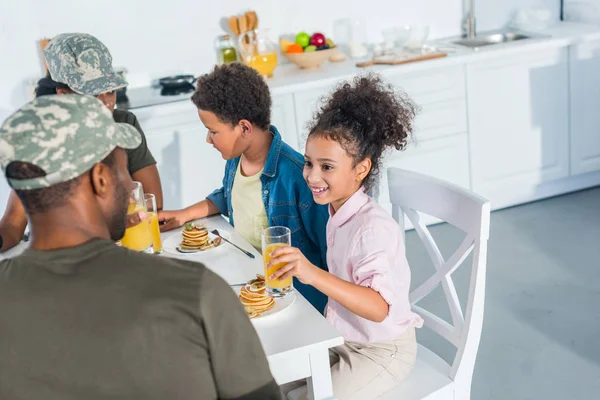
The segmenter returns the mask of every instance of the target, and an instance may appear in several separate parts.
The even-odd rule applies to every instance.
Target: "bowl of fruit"
[[[288,41],[283,39],[280,41],[281,51],[287,59],[302,69],[316,69],[337,52],[335,45],[332,40],[327,38],[321,33],[314,33],[312,36],[305,32],[301,32],[296,35],[295,42]]]

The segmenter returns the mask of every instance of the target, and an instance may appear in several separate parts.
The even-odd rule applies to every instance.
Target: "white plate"
[[[261,313],[261,315],[250,320],[255,321],[264,319],[276,314],[286,309],[292,305],[295,301],[296,297],[295,290],[292,291],[286,295],[287,296],[274,298],[275,304],[271,309],[265,312]],[[239,297],[242,286],[236,286],[232,288]]]
[[[226,243],[222,241],[220,245],[216,247],[212,247],[206,250],[202,250],[194,252],[180,252],[176,249],[180,244],[182,240],[182,228],[181,230],[173,234],[163,241],[163,250],[168,253],[181,256],[192,255],[196,255],[216,250],[222,247]],[[212,227],[206,227],[209,232],[209,240],[214,240],[217,236],[211,233],[210,231],[216,229]],[[228,232],[221,230],[219,232],[222,237],[229,240],[230,236]]]

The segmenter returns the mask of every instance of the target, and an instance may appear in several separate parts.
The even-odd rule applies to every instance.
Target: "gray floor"
[[[485,315],[483,333],[473,381],[472,398],[476,400],[562,399],[600,399],[600,188],[588,190],[492,213],[491,233],[489,243]],[[407,235],[408,256],[413,272],[413,286],[423,280],[433,268],[413,231]],[[431,228],[432,234],[446,257],[455,250],[464,235],[449,225],[439,225]],[[447,359],[454,357],[449,346],[423,328],[418,336],[421,342],[438,351]],[[421,303],[447,318],[447,309],[441,288]],[[459,295],[465,294],[468,288],[469,268],[464,265],[453,274]]]

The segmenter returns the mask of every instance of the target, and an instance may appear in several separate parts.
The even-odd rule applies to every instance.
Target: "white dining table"
[[[296,299],[291,306],[275,314],[251,320],[267,356],[271,371],[278,385],[306,378],[309,396],[316,400],[333,399],[329,359],[329,349],[344,343],[343,337],[300,293],[296,292]],[[261,253],[257,252],[222,216],[215,216],[195,222],[227,233],[232,242],[255,255],[253,260],[234,247],[226,243],[213,250],[202,253],[184,254],[177,255],[165,251],[160,256],[186,259],[202,263],[221,277],[232,286],[240,285],[264,271]],[[0,260],[18,255],[27,247],[27,243],[22,243],[7,252],[0,254]],[[163,242],[172,235],[180,235],[181,229],[161,234]]]

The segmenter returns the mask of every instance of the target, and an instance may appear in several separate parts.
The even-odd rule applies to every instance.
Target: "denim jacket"
[[[304,158],[282,140],[281,136],[275,127],[271,126],[270,131],[274,135],[261,177],[263,202],[270,226],[287,226],[291,231],[292,246],[297,247],[307,258],[311,263],[327,271],[326,258],[326,224],[329,217],[327,207],[314,202],[312,194],[303,177]],[[213,192],[208,197],[218,208],[221,214],[229,217],[230,224],[234,226],[234,217],[235,213],[232,207],[231,195],[233,184],[240,157],[227,161],[223,181],[223,187]],[[310,285],[304,285],[294,278],[294,287],[316,308],[323,314],[327,300],[326,296]]]

